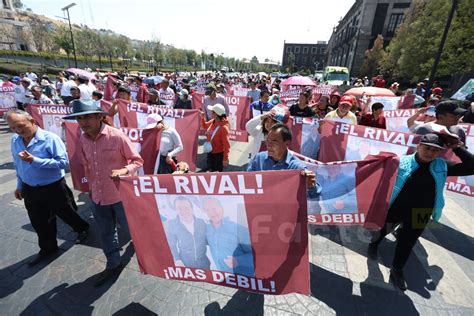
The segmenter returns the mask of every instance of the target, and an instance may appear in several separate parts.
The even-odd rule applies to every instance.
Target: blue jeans
[[[117,222],[121,225],[121,230],[127,234],[127,240],[130,239],[130,234],[122,202],[109,205],[103,205],[93,203],[94,206],[93,213],[95,220],[98,225],[101,235],[102,248],[107,260],[106,269],[113,269],[120,265],[121,261],[120,254],[120,249],[117,230]]]

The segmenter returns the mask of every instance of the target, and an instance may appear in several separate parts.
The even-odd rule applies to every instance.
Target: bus
[[[327,84],[334,85],[342,85],[345,80],[349,85],[350,81],[349,72],[348,68],[344,67],[332,66],[328,66],[324,68],[323,78],[323,82]]]

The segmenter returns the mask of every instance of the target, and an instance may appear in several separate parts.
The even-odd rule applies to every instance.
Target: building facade
[[[283,55],[282,62],[282,68],[292,68],[288,66],[292,66],[297,69],[308,69],[313,71],[323,69],[325,62],[326,58],[327,42],[323,41],[319,41],[315,44],[293,43],[284,43]]]
[[[411,5],[412,0],[357,0],[334,29],[328,44],[327,65],[334,66],[341,66],[349,68],[351,75],[364,75],[358,72],[363,63],[366,50],[372,48],[375,40],[380,33],[384,39],[384,46],[388,44],[395,34],[395,31],[402,21],[407,10]]]
[[[28,23],[20,21],[11,0],[1,0],[0,5],[0,50],[22,50],[37,51],[32,37],[31,29]]]

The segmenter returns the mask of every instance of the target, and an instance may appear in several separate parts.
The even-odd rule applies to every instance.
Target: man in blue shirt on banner
[[[260,152],[257,154],[249,164],[247,171],[289,170],[293,169],[302,170],[301,175],[307,177],[308,197],[312,199],[316,198],[320,195],[322,188],[320,184],[316,182],[316,177],[313,171],[307,170],[305,164],[291,153],[288,149],[288,146],[292,139],[292,134],[290,129],[284,124],[279,123],[272,126],[268,134],[266,142],[268,151]]]
[[[21,110],[12,110],[6,113],[4,117],[10,128],[15,134],[12,138],[11,147],[17,178],[17,186],[15,192],[15,197],[20,200],[24,199],[30,221],[38,236],[40,251],[36,257],[27,264],[31,266],[38,264],[58,251],[56,236],[56,214],[79,234],[75,243],[81,243],[87,236],[89,224],[76,213],[74,199],[71,191],[64,180],[65,170],[69,163],[65,146],[61,139],[53,133],[44,130],[37,126],[29,113]]]

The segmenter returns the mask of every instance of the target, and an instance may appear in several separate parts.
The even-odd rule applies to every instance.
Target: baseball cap
[[[151,114],[147,116],[147,126],[145,127],[146,129],[153,128],[155,127],[157,123],[161,122],[164,119],[158,114]]]
[[[433,88],[432,91],[433,94],[441,94],[443,91],[444,90],[440,87],[435,87],[437,88]]]
[[[353,99],[354,100],[352,96],[347,95],[343,95],[345,96],[342,96],[339,102],[340,105],[345,104],[351,105],[352,107],[353,103]]]
[[[222,116],[222,115],[226,114],[225,107],[221,104],[218,103],[212,106],[210,105],[207,106],[208,111],[209,110],[215,112],[218,116]]]
[[[15,77],[12,77],[11,81],[14,82],[22,81],[20,80],[22,79],[18,76],[13,76]]]
[[[466,110],[460,107],[458,101],[449,100],[447,101],[443,101],[439,103],[436,107],[436,114],[441,114],[448,113],[456,115],[463,115],[466,111]]]
[[[189,95],[189,93],[187,89],[181,89],[180,94],[182,96],[187,95],[185,96]]]
[[[273,114],[273,118],[274,120],[285,124],[288,122],[290,115],[288,108],[283,106],[274,106],[269,112]]]
[[[426,134],[421,137],[420,144],[421,144],[437,148],[441,149],[445,149],[445,145],[442,139],[439,135],[432,133],[428,133],[430,134]]]
[[[159,94],[158,90],[154,89],[155,88],[152,88],[148,89],[148,94],[158,96]]]

